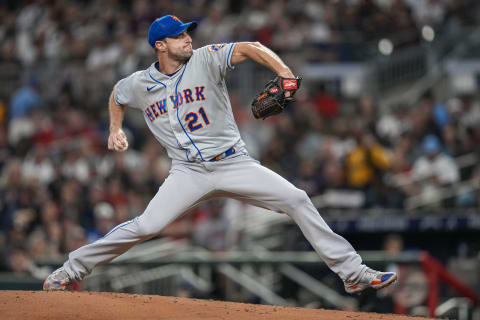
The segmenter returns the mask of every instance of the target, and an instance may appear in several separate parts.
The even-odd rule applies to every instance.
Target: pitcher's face
[[[168,55],[172,60],[184,62],[189,60],[193,53],[192,40],[186,31],[174,37],[169,37],[163,40],[166,45]]]

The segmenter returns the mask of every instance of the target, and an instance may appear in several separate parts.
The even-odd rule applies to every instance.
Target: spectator
[[[294,182],[295,185],[305,191],[311,197],[319,194],[322,189],[323,185],[323,178],[319,173],[318,166],[313,159],[307,159],[302,161],[299,165],[298,171],[298,178]]]
[[[79,224],[74,221],[70,219],[65,219],[63,225],[64,235],[64,241],[63,245],[65,246],[64,251],[66,252],[70,252],[75,250],[86,244],[86,235],[85,231]]]
[[[389,155],[385,149],[377,142],[371,133],[364,132],[360,129],[357,133],[357,146],[346,156],[346,175],[348,183],[352,187],[364,190],[367,199],[365,205],[368,207],[379,204],[381,201],[379,192],[382,185],[382,176],[391,166],[391,160]]]
[[[340,113],[340,104],[338,100],[330,93],[326,90],[326,86],[324,83],[320,83],[316,91],[317,92],[313,98],[316,109],[319,115],[327,119],[328,120],[337,117]]]
[[[230,42],[233,37],[232,36],[233,31],[237,24],[237,18],[226,14],[225,4],[222,5],[221,2],[214,2],[209,6],[209,10],[207,10],[207,16],[202,21],[195,32],[195,37],[199,47],[210,44]]]
[[[467,127],[473,127],[477,125],[480,121],[480,103],[476,100],[470,95],[463,95],[461,98],[461,112],[460,125]]]
[[[380,138],[384,141],[390,146],[394,146],[398,141],[402,135],[410,129],[410,122],[408,117],[408,113],[407,106],[403,105],[397,105],[393,107],[392,112],[385,112],[380,118],[376,124],[376,131]]]
[[[28,251],[33,261],[40,262],[45,259],[49,257],[48,246],[46,235],[41,229],[37,229],[29,235],[27,242]]]
[[[442,197],[441,188],[449,186],[459,181],[459,173],[456,164],[452,158],[442,152],[440,140],[435,135],[428,135],[423,142],[423,155],[415,161],[412,171],[412,179],[415,183],[410,190],[411,194],[420,194],[423,203],[435,206],[440,206],[442,202]]]
[[[410,173],[411,168],[413,164],[414,158],[413,154],[414,142],[409,134],[405,133],[400,137],[398,142],[396,143],[392,152],[392,171],[403,179]]]
[[[357,108],[355,116],[358,116],[362,120],[362,124],[365,129],[376,135],[376,128],[375,124],[379,116],[376,101],[373,96],[368,94],[364,94],[359,99]]]
[[[410,117],[413,122],[412,128],[416,138],[421,139],[429,134],[437,136],[437,138],[442,139],[442,134],[444,126],[449,122],[449,115],[445,107],[440,104],[435,104],[433,96],[431,92],[427,92],[422,98],[418,109],[413,109]]]
[[[24,179],[33,180],[37,180],[42,184],[47,185],[52,182],[55,178],[55,172],[53,164],[51,160],[47,155],[47,148],[43,146],[38,146],[33,149],[32,155],[25,160],[22,167],[22,174]]]
[[[94,208],[94,225],[87,233],[87,242],[91,243],[99,239],[107,234],[116,225],[114,208],[108,203],[104,202],[99,202]]]
[[[212,251],[224,251],[229,249],[233,246],[234,240],[234,234],[232,233],[231,222],[223,213],[223,208],[224,200],[213,200],[208,202],[208,218],[202,222],[199,223],[195,229],[193,235],[193,243]]]
[[[41,98],[37,91],[36,85],[37,81],[31,75],[24,85],[13,94],[10,101],[9,116],[11,120],[27,117],[30,110],[40,107],[41,103]]]
[[[30,275],[30,271],[32,267],[33,262],[30,260],[25,250],[15,249],[9,254],[7,259],[9,268],[13,272],[17,275]]]

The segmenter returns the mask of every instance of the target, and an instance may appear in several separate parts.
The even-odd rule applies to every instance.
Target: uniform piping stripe
[[[187,65],[185,64],[184,68],[180,77],[176,84],[175,89],[175,96],[177,97],[175,101],[176,101],[176,109],[177,109],[176,113],[178,121],[180,125],[184,132],[191,142],[195,148],[198,152],[202,160],[205,161],[200,151],[190,136],[189,136],[181,122],[178,112],[179,109],[178,104],[178,93],[177,88],[178,90],[178,85],[181,81],[183,77]]]
[[[149,72],[149,74],[150,78],[157,83],[158,83],[164,86],[164,88],[168,88],[167,87],[163,82],[159,81],[154,78],[153,77]]]
[[[131,220],[126,222],[116,227],[109,232],[104,236],[100,239],[103,239],[112,233],[121,228],[134,222],[135,219],[133,219]]]
[[[168,87],[162,82],[157,80],[149,73],[150,78],[157,83],[161,84],[162,85],[166,88]],[[190,160],[188,156],[188,152],[189,151],[185,150],[186,154],[186,157],[187,161],[191,161]],[[185,130],[180,121],[180,125],[181,125],[184,132],[186,133]],[[182,72],[182,74],[179,80],[180,82],[182,75],[183,77],[183,73],[185,70],[185,68]],[[178,81],[177,83],[175,95],[176,94],[177,97],[177,91]],[[178,107],[177,109],[177,119],[178,117]],[[192,139],[189,138],[192,143],[193,143]],[[173,75],[177,73],[178,71],[173,74]],[[194,143],[195,149],[196,147]],[[179,146],[181,147],[180,143]],[[178,99],[177,102],[178,104]],[[188,133],[187,136],[188,138]],[[178,144],[178,139],[177,142]],[[200,155],[202,158],[201,154]],[[198,151],[198,148],[197,149]],[[199,152],[200,154],[200,151]]]
[[[231,54],[235,45],[235,43],[233,43],[230,48],[229,51],[228,55],[227,56],[227,64],[229,68],[233,69],[233,66],[231,64]]]

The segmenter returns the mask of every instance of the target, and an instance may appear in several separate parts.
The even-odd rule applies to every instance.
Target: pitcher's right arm
[[[109,110],[110,120],[108,144],[108,149],[122,152],[128,149],[128,143],[126,135],[122,129],[122,125],[125,112],[125,107],[116,103],[114,98],[114,94],[112,90],[109,100]]]

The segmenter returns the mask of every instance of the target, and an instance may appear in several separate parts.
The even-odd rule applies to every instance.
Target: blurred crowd
[[[260,41],[284,56],[292,54],[302,61],[344,61],[357,59],[355,47],[385,37],[396,38],[399,45],[412,45],[419,41],[419,28],[426,23],[440,30],[446,24],[472,24],[471,8],[476,1],[456,0],[258,1],[119,1],[5,1],[0,4],[0,143],[0,244],[3,264],[0,268],[44,278],[47,271],[36,266],[36,262],[57,258],[85,244],[101,237],[117,224],[141,214],[168,174],[170,161],[139,116],[127,112],[125,127],[131,147],[126,153],[107,152],[108,123],[107,100],[114,83],[121,78],[150,64],[155,57],[145,38],[148,27],[153,19],[166,13],[175,13],[184,20],[196,19],[201,22],[194,36],[195,46],[226,41]],[[235,87],[231,91],[231,101],[242,135],[252,155],[314,197],[319,208],[380,208],[405,209],[447,207],[480,208],[480,193],[474,188],[458,188],[459,182],[480,181],[480,167],[468,163],[480,148],[480,104],[477,97],[464,95],[437,102],[433,93],[426,93],[416,105],[396,105],[389,109],[381,109],[374,97],[367,94],[348,102],[327,83],[305,83],[305,89],[297,92],[297,101],[283,114],[265,121],[254,121],[248,106],[243,104]],[[236,242],[225,232],[230,226],[223,202],[213,202],[201,206],[163,231],[164,236],[192,238],[193,242],[213,250],[226,250]]]
[[[410,106],[400,104],[387,111],[381,111],[373,98],[367,95],[353,101],[353,105],[349,105],[322,87],[309,93],[301,93],[295,106],[291,111],[291,115],[277,118],[276,123],[272,121],[272,137],[266,144],[260,147],[262,162],[287,177],[310,195],[322,199],[316,206],[352,208],[372,208],[377,207],[399,209],[432,208],[480,208],[480,194],[476,190],[480,176],[480,168],[477,164],[480,139],[480,102],[469,94],[450,99],[444,103],[436,101],[431,93],[427,92],[417,104]],[[460,181],[471,183],[473,188],[459,189]],[[261,139],[251,139],[250,146]]]
[[[129,74],[146,60],[150,61],[151,51],[145,39],[149,24],[157,17],[169,12],[174,13],[185,20],[194,19],[201,22],[195,34],[194,43],[195,47],[213,43],[240,41],[259,41],[281,54],[291,54],[302,61],[347,61],[365,59],[369,47],[375,48],[378,40],[384,38],[390,39],[396,48],[419,44],[422,26],[429,25],[438,33],[455,26],[475,26],[478,2],[473,0],[278,0],[271,1],[255,0],[238,1],[234,0],[181,0],[177,1],[121,0],[94,1],[90,0],[65,1],[45,0],[6,1],[0,2],[0,44],[2,61],[12,63],[6,71],[13,76],[16,63],[33,68],[39,62],[55,65],[63,61],[69,61],[69,70],[65,70],[61,77],[73,77],[82,68],[100,75],[109,83],[115,78]],[[68,81],[75,81],[75,86],[87,86],[78,90],[87,90],[89,85],[82,76]]]

